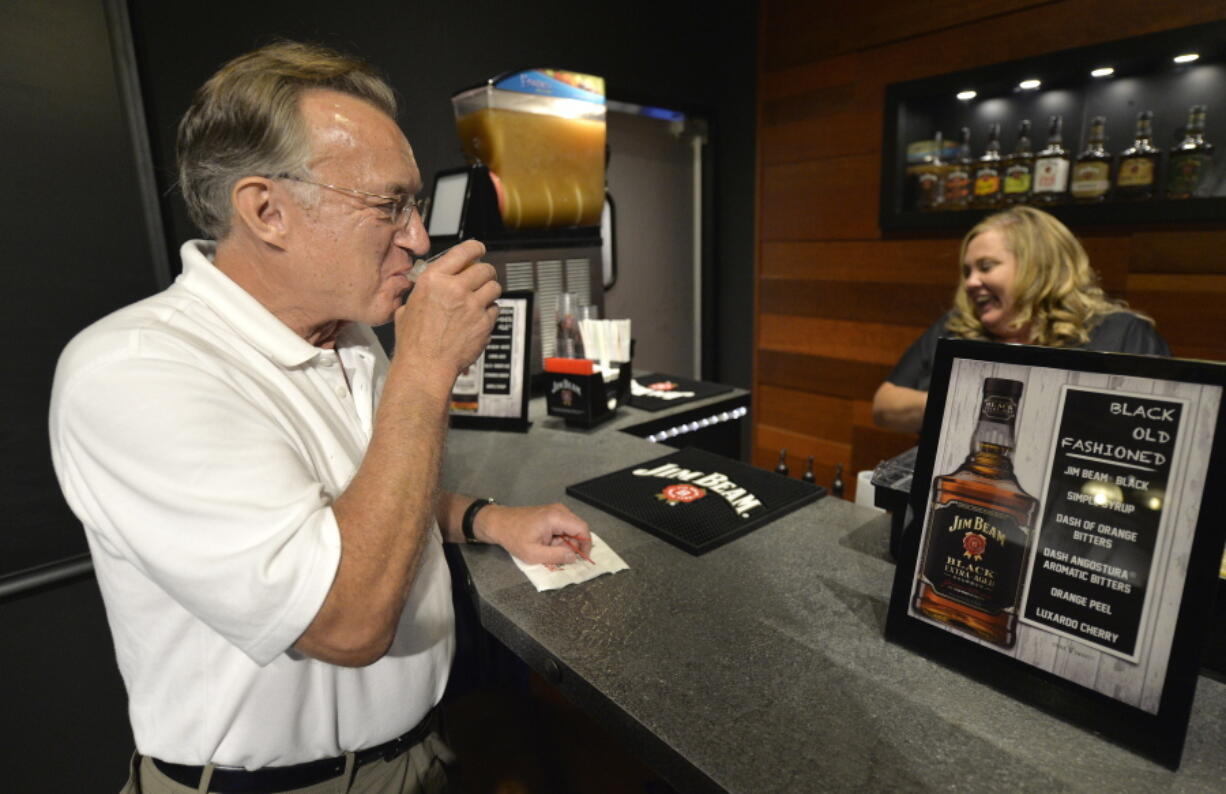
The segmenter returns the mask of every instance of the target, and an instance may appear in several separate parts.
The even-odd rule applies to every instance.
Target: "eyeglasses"
[[[290,180],[360,196],[379,199],[386,203],[376,205],[374,208],[384,213],[392,224],[406,228],[410,225],[414,209],[423,220],[430,204],[430,197],[419,198],[409,195],[391,196],[325,183],[316,182],[287,174],[277,174],[267,178]]]

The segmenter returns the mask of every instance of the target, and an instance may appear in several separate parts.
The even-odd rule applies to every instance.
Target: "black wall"
[[[115,70],[104,4],[99,0],[7,0],[0,14],[0,133],[5,191],[0,192],[0,218],[3,225],[3,285],[0,324],[7,347],[0,392],[4,465],[0,494],[15,531],[0,532],[0,576],[85,550],[83,535],[64,505],[52,473],[45,423],[51,380],[59,352],[75,332],[116,308],[157,290],[138,183],[136,162]]]
[[[219,1],[195,4],[127,0],[172,273],[180,241],[196,236],[173,190],[173,130],[194,89],[224,60],[278,36],[307,38],[357,52],[384,69],[401,94],[402,123],[426,176],[462,163],[448,99],[452,92],[509,69],[549,65],[603,75],[612,99],[671,107],[702,116],[712,124],[712,253],[707,281],[713,313],[704,376],[748,387],[751,368],[756,4],[748,2],[721,14],[705,3],[538,3],[450,2],[427,4],[381,0],[359,4]],[[144,217],[138,160],[129,129],[108,8],[123,10],[123,0],[7,0],[0,8],[0,127],[6,189],[0,197],[4,250],[3,330],[10,347],[2,377],[3,498],[10,520],[0,536],[0,576],[84,551],[83,533],[64,505],[52,475],[46,439],[46,409],[56,356],[70,337],[95,319],[160,288],[156,226]],[[122,688],[96,582],[89,576],[0,599],[0,702],[5,703],[6,747],[0,758],[0,789],[15,791],[115,791],[121,786],[132,745]]]
[[[538,66],[564,68],[604,76],[608,97],[621,101],[663,106],[703,116],[711,122],[714,173],[713,254],[707,279],[713,313],[704,376],[748,388],[751,372],[756,54],[756,3],[737,3],[719,13],[711,3],[592,0],[588,2],[477,0],[432,3],[374,0],[353,4],[223,0],[193,5],[191,17],[184,17],[181,4],[150,0],[129,0],[161,193],[170,195],[165,201],[169,247],[197,235],[173,189],[174,129],[193,92],[223,61],[278,37],[297,38],[328,44],[363,56],[386,72],[401,98],[400,123],[413,146],[427,186],[436,171],[464,164],[450,106],[450,95],[505,71]]]
[[[110,30],[113,19],[102,0],[8,0],[0,6],[0,133],[5,191],[0,192],[0,238],[4,241],[0,325],[7,346],[0,387],[2,470],[0,493],[5,509],[4,529],[0,533],[0,576],[85,552],[84,533],[63,502],[51,468],[46,421],[51,379],[59,352],[76,331],[114,309],[155,291],[160,281],[141,197],[139,173]],[[0,790],[48,792],[119,790],[132,747],[124,695],[97,586],[89,576],[0,600],[0,690],[6,746],[0,754]]]

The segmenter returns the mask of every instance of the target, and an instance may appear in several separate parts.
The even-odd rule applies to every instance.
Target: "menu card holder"
[[[527,432],[531,424],[528,418],[528,407],[530,384],[529,354],[531,346],[534,292],[525,290],[504,292],[497,300],[499,314],[485,349],[475,362],[457,377],[450,400],[450,425],[456,428]]]
[[[606,382],[601,374],[582,375],[566,373],[548,373],[546,398],[548,415],[562,417],[568,427],[591,428],[611,418],[626,401],[630,392],[631,362],[613,362],[620,369],[616,379]]]
[[[1226,365],[1177,359],[956,340],[939,341],[910,497],[916,521],[903,532],[885,636],[1019,699],[1100,734],[1173,769],[1179,766],[1210,620],[1226,528],[1226,490],[1218,486],[1226,475]]]

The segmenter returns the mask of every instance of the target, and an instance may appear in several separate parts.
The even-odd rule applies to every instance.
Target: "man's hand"
[[[492,265],[477,261],[486,251],[479,241],[469,240],[455,246],[434,261],[416,281],[405,304],[395,312],[396,357],[414,360],[416,369],[437,367],[449,374],[451,382],[466,367],[473,363],[486,345],[499,310],[495,302],[502,292]]]
[[[591,539],[588,525],[564,505],[555,503],[547,505],[516,507],[493,504],[481,510],[474,521],[474,534],[479,540],[500,545],[515,557],[528,563],[563,564],[574,562],[581,557],[563,540],[568,536],[584,555],[591,554]]]
[[[473,362],[486,344],[499,309],[494,302],[501,293],[492,265],[476,262],[486,251],[478,241],[465,241],[431,264],[395,315],[397,345],[374,422],[371,440],[357,473],[332,505],[343,549],[334,582],[316,617],[294,646],[301,652],[331,664],[368,665],[382,656],[391,644],[430,532],[447,423],[447,402],[458,373]]]

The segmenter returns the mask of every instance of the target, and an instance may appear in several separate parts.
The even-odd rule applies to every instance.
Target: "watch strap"
[[[474,500],[468,507],[463,515],[462,524],[462,530],[466,542],[471,544],[482,543],[475,537],[474,530],[474,524],[476,515],[480,510],[489,505],[496,503],[493,498],[486,497]]]

